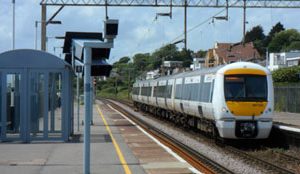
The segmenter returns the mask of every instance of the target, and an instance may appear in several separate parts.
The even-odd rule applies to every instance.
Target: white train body
[[[180,123],[190,125],[207,132],[216,133],[216,131],[220,137],[232,139],[243,138],[263,139],[268,137],[272,126],[273,104],[273,87],[271,73],[265,68],[257,64],[246,62],[240,62],[218,67],[205,69],[168,76],[158,78],[154,80],[137,81],[133,86],[132,98],[136,106],[163,117],[170,118]]]

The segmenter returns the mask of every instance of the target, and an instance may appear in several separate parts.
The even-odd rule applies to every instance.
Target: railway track
[[[271,173],[290,174],[298,172],[296,171],[291,169],[287,169],[285,166],[273,164],[273,163],[268,161],[264,159],[262,159],[250,154],[247,152],[236,148],[231,146],[224,145],[223,148],[232,154],[234,154],[240,157],[248,163],[260,166],[262,167]],[[280,159],[280,160],[288,162],[288,161],[299,162],[298,164],[300,164],[300,159],[286,154],[275,151],[274,151]],[[191,149],[185,145],[180,142],[177,142],[179,146],[183,147],[184,150],[186,148],[185,152],[186,151],[195,156],[199,155],[198,159],[201,160],[204,158],[204,162],[206,157],[201,157],[204,156],[198,153],[199,152],[195,152]],[[174,138],[167,135],[159,130],[156,130],[162,135],[168,137],[169,141],[173,141],[176,142]],[[227,171],[226,167],[224,171],[217,169],[213,170],[217,173],[232,173],[234,172]],[[130,107],[133,107],[132,103],[131,103],[127,101],[117,101],[119,102]],[[122,113],[126,114],[126,111],[119,106],[113,103],[112,104],[113,106],[121,110],[123,110]],[[156,129],[150,125],[147,125],[146,130],[148,126],[152,127],[149,129],[154,130]],[[135,116],[131,116],[129,117],[136,121],[137,118],[132,118]],[[211,162],[206,164],[207,165],[209,166]],[[192,133],[190,134],[194,135],[196,134]],[[214,166],[210,167],[214,169]]]
[[[257,157],[246,152],[242,150],[240,150],[231,146],[225,146],[224,148],[228,151],[229,151],[246,160],[247,160],[247,162],[262,166],[264,168],[274,174],[274,173],[283,174],[294,174],[295,172],[291,170],[289,170],[280,166],[278,166],[270,162],[263,159]]]
[[[295,173],[300,173],[300,158],[295,157],[282,152],[271,149],[268,149],[274,157],[279,165],[283,167],[285,167],[289,170],[293,171]],[[289,165],[284,165],[284,164],[288,164]]]
[[[272,150],[273,153],[279,155],[279,158],[283,160],[285,160],[289,162],[294,162],[300,164],[300,158],[295,157],[290,155],[287,155],[287,154]]]
[[[232,174],[235,173],[224,167],[196,151],[191,148],[180,142],[174,138],[150,125],[142,120],[134,116],[130,113],[125,110],[121,107],[114,103],[109,100],[101,100],[105,102],[103,103],[107,103],[109,104],[120,112],[125,115],[149,133],[171,149],[178,154],[183,158],[195,168],[200,171],[207,174],[213,174],[217,173],[224,174]],[[128,105],[127,101],[127,103],[121,102],[124,104]]]

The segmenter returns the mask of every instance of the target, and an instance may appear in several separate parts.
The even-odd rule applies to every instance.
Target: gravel
[[[251,174],[255,173],[257,174],[268,173],[267,171],[259,167],[248,164],[236,155],[227,153],[221,148],[217,146],[212,143],[206,142],[208,141],[200,138],[196,138],[183,132],[181,129],[178,129],[171,125],[162,123],[162,121],[151,118],[142,113],[134,111],[133,109],[123,104],[114,102],[121,106],[130,113],[137,116],[146,122],[154,126],[158,129],[164,132],[180,141],[209,158],[232,171],[235,173],[246,174]]]

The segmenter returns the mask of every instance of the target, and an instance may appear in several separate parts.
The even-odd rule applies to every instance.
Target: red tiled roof
[[[248,61],[252,59],[256,59],[261,58],[260,54],[258,52],[254,47],[253,43],[251,42],[244,44],[244,47],[242,43],[233,44],[227,43],[217,43],[215,48],[214,49],[221,63],[223,59],[224,61],[224,63],[228,63],[231,61],[240,61],[240,60],[244,61]]]

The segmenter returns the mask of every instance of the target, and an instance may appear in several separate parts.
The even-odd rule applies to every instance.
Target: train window
[[[132,94],[135,95],[139,95],[139,87],[133,87]]]
[[[266,76],[256,75],[231,75],[229,76],[225,76],[224,86],[224,90],[225,96],[226,101],[266,101],[267,99],[267,81]]]
[[[168,98],[171,98],[172,90],[172,85],[168,85],[167,87],[166,85],[166,96],[164,97]]]
[[[166,87],[167,86],[160,86],[160,97],[165,97]]]
[[[182,84],[177,84],[176,86],[175,95],[175,99],[181,99],[182,95]]]
[[[147,96],[151,96],[152,87],[147,87]]]
[[[154,92],[153,96],[156,97],[165,97],[165,92],[166,86],[158,86],[154,87]],[[151,91],[150,92],[151,94]]]
[[[189,84],[188,86],[188,84],[184,84],[183,86],[182,99],[185,100],[189,100],[190,96]]]
[[[200,84],[198,83],[191,83],[187,84],[184,84],[184,88],[183,86],[184,89],[182,93],[182,99],[187,100],[191,100],[195,101],[198,100],[199,90]]]
[[[192,83],[194,84],[189,84],[190,86],[191,95],[190,100],[195,101],[197,101],[199,97],[198,98],[199,94],[200,83]]]
[[[146,96],[147,94],[146,87],[141,87],[141,94],[142,96]]]
[[[203,102],[209,102],[210,94],[211,83],[202,83],[201,96],[200,101]]]
[[[153,97],[157,97],[158,89],[158,87],[156,86],[154,86],[153,95]]]

